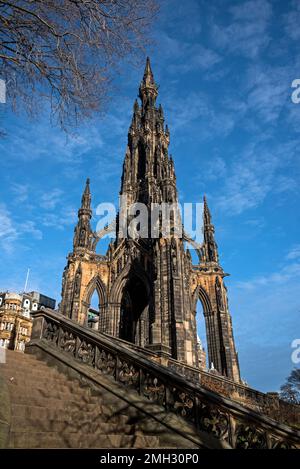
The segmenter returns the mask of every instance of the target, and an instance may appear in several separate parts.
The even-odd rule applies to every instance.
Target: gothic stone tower
[[[164,123],[163,107],[156,105],[158,89],[153,77],[149,59],[147,59],[144,75],[139,90],[140,104],[135,100],[132,120],[128,134],[128,142],[123,166],[120,195],[123,202],[114,225],[116,236],[109,246],[106,256],[96,254],[97,242],[110,227],[102,233],[93,232],[90,222],[92,214],[90,188],[88,179],[83,193],[81,207],[78,212],[78,222],[75,229],[73,251],[68,257],[68,262],[63,275],[61,313],[86,326],[92,294],[96,290],[99,297],[99,331],[146,348],[163,357],[169,357],[195,367],[199,367],[200,351],[197,340],[196,313],[197,300],[201,299],[205,318],[209,361],[219,373],[236,381],[240,380],[239,369],[227,299],[227,291],[223,280],[226,275],[219,263],[217,245],[214,238],[214,228],[207,203],[204,198],[203,229],[204,238],[202,246],[197,250],[199,257],[199,265],[192,265],[190,252],[185,247],[185,242],[192,242],[188,235],[176,236],[175,223],[175,212],[171,212],[171,228],[169,236],[164,236],[158,215],[158,236],[151,236],[150,222],[140,230],[139,236],[128,235],[128,225],[133,218],[132,205],[142,203],[151,211],[153,204],[170,204],[175,207],[178,201],[174,163],[168,152],[170,137],[168,128]]]

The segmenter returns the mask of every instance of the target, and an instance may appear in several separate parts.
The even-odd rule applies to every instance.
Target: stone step
[[[22,361],[32,360],[39,361],[39,360],[35,355],[27,353],[25,353],[8,349],[6,349],[6,358],[11,360]]]
[[[20,432],[11,432],[9,448],[14,448],[157,448],[159,444],[159,439],[155,436],[132,435],[116,434],[101,435],[88,433],[72,433],[66,432],[62,434],[58,434],[55,432],[36,432],[32,433]]]
[[[0,366],[0,373],[6,378],[11,397],[11,419],[10,448],[160,448],[160,438],[157,434],[156,422],[148,427],[141,423],[138,411],[133,407],[104,388],[98,388],[96,392],[78,380],[71,378],[30,355],[9,352],[7,356],[7,363]],[[176,435],[174,441],[162,440],[163,447],[176,447]]]
[[[12,373],[6,370],[2,372],[0,367],[0,374],[7,380],[8,384],[12,384],[22,387],[22,385],[34,388],[38,386],[41,388],[49,388],[49,384],[53,385],[53,387],[57,387],[64,386],[72,388],[75,392],[76,389],[90,393],[90,389],[88,387],[80,385],[79,381],[67,379],[67,377],[63,377],[54,375],[48,376],[44,373],[40,375],[36,376],[34,374]]]
[[[17,378],[21,380],[29,376],[35,379],[40,379],[47,378],[48,380],[54,378],[63,380],[67,378],[58,373],[55,369],[47,368],[43,369],[38,366],[24,366],[20,365],[16,366],[10,366],[7,364],[2,364],[0,368],[0,373],[8,377],[13,377]]]
[[[6,362],[10,364],[38,364],[45,365],[46,363],[40,360],[36,357],[33,355],[21,353],[19,354],[10,353],[6,353]]]
[[[38,396],[34,395],[30,397],[30,405],[34,406],[49,407],[55,407],[74,406],[75,409],[79,406],[86,409],[89,407],[93,408],[94,406],[102,403],[98,397],[91,397],[88,399],[82,398],[82,396],[77,396],[73,394],[69,396],[65,399],[63,399],[63,394],[61,398],[56,397],[52,397],[51,391],[44,396],[42,394]],[[11,393],[11,402],[15,404],[21,404],[25,405],[28,404],[29,397],[22,394],[16,393]]]
[[[64,393],[68,393],[69,392],[77,394],[81,394],[83,396],[92,396],[91,392],[89,388],[84,388],[75,382],[69,381],[53,380],[42,382],[38,381],[37,383],[32,382],[28,376],[24,381],[21,381],[17,378],[11,381],[9,380],[7,381],[9,388],[11,392],[22,392],[26,394],[30,393],[31,394],[33,390],[39,391],[48,390]]]
[[[43,386],[39,382],[36,388],[33,383],[24,382],[24,385],[14,380],[12,381],[8,381],[8,387],[12,396],[19,396],[21,395],[25,398],[35,398],[37,399],[41,397],[45,398],[49,397],[57,399],[70,400],[74,400],[78,401],[78,399],[86,402],[93,397],[88,390],[82,389],[79,387],[70,383],[70,385],[58,383],[57,384],[50,382],[47,387]],[[92,403],[95,402],[93,399]]]
[[[34,432],[51,432],[62,433],[60,432],[76,433],[80,432],[84,434],[89,433],[97,433],[98,435],[115,434],[124,434],[128,435],[134,433],[135,426],[120,422],[117,423],[104,421],[103,420],[101,415],[95,416],[94,419],[77,420],[73,419],[71,415],[67,416],[63,414],[59,420],[55,420],[36,418],[25,418],[12,416],[11,431],[20,433],[25,432],[33,433]]]
[[[88,406],[84,408],[80,407],[69,406],[63,403],[59,406],[50,407],[44,406],[33,406],[27,402],[28,405],[12,404],[12,414],[13,418],[19,418],[23,420],[24,424],[27,422],[40,422],[48,420],[55,420],[62,421],[71,419],[82,422],[94,421],[100,417],[104,421],[113,423],[128,424],[128,416],[124,413],[116,413],[114,407],[106,405]]]

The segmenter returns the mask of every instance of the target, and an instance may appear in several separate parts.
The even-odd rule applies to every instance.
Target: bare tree
[[[281,398],[286,401],[295,404],[299,404],[300,406],[300,369],[295,368],[287,379],[285,384],[281,386],[280,395]]]
[[[16,1],[0,1],[0,77],[6,81],[8,97],[15,109],[23,107],[31,113],[38,109],[38,103],[44,103],[45,98],[50,100],[51,113],[64,129],[95,111],[101,111],[107,99],[113,73],[117,70],[121,59],[126,58],[137,59],[148,42],[149,30],[158,8],[155,0],[18,0]]]

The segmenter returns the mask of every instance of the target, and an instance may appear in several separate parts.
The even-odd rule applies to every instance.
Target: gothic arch
[[[130,277],[135,276],[139,278],[143,282],[145,287],[147,291],[148,296],[150,296],[150,280],[147,274],[139,262],[135,262],[133,263],[129,263],[123,270],[117,278],[113,284],[109,296],[109,301],[115,304],[121,303],[121,301],[123,290],[126,284]]]
[[[204,315],[208,315],[212,313],[212,307],[210,299],[207,293],[203,287],[199,285],[198,285],[193,294],[194,308],[196,308],[198,298],[201,302],[203,307]]]
[[[109,302],[111,306],[111,312],[109,313],[114,319],[114,332],[122,339],[140,346],[145,346],[150,343],[150,326],[151,320],[152,302],[150,284],[150,279],[139,261],[136,258],[132,263],[128,263],[116,280],[113,285],[109,297]]]
[[[100,303],[101,305],[105,305],[107,300],[106,296],[106,288],[103,282],[98,275],[97,276],[91,279],[85,290],[85,292],[83,298],[83,303],[84,303],[89,305],[93,294],[95,290],[97,291],[99,298]]]
[[[193,303],[195,312],[197,307],[197,302],[199,299],[202,305],[205,322],[207,345],[208,361],[210,367],[213,363],[217,369],[220,369],[220,359],[218,351],[219,335],[218,328],[215,320],[216,320],[213,310],[211,300],[206,290],[200,285],[198,285],[193,295]],[[195,322],[197,321],[196,317],[197,315],[195,313]],[[196,323],[195,325],[197,330]]]

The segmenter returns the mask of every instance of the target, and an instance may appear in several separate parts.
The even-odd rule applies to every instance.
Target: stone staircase
[[[300,448],[300,431],[265,415],[262,411],[253,410],[217,392],[209,390],[185,376],[178,373],[171,367],[164,366],[113,338],[81,326],[56,312],[45,309],[35,313],[32,337],[25,354],[8,351],[6,364],[0,364],[0,448],[190,448],[230,448],[247,449]]]
[[[148,434],[144,435],[139,428],[137,416],[132,412],[123,411],[118,398],[104,389],[101,396],[94,394],[90,387],[84,387],[76,380],[71,379],[33,356],[19,352],[7,351],[7,357],[6,364],[0,364],[0,373],[7,383],[10,397],[11,419],[8,447],[14,448],[160,448],[160,440],[158,436]],[[176,446],[169,442],[168,447]]]

